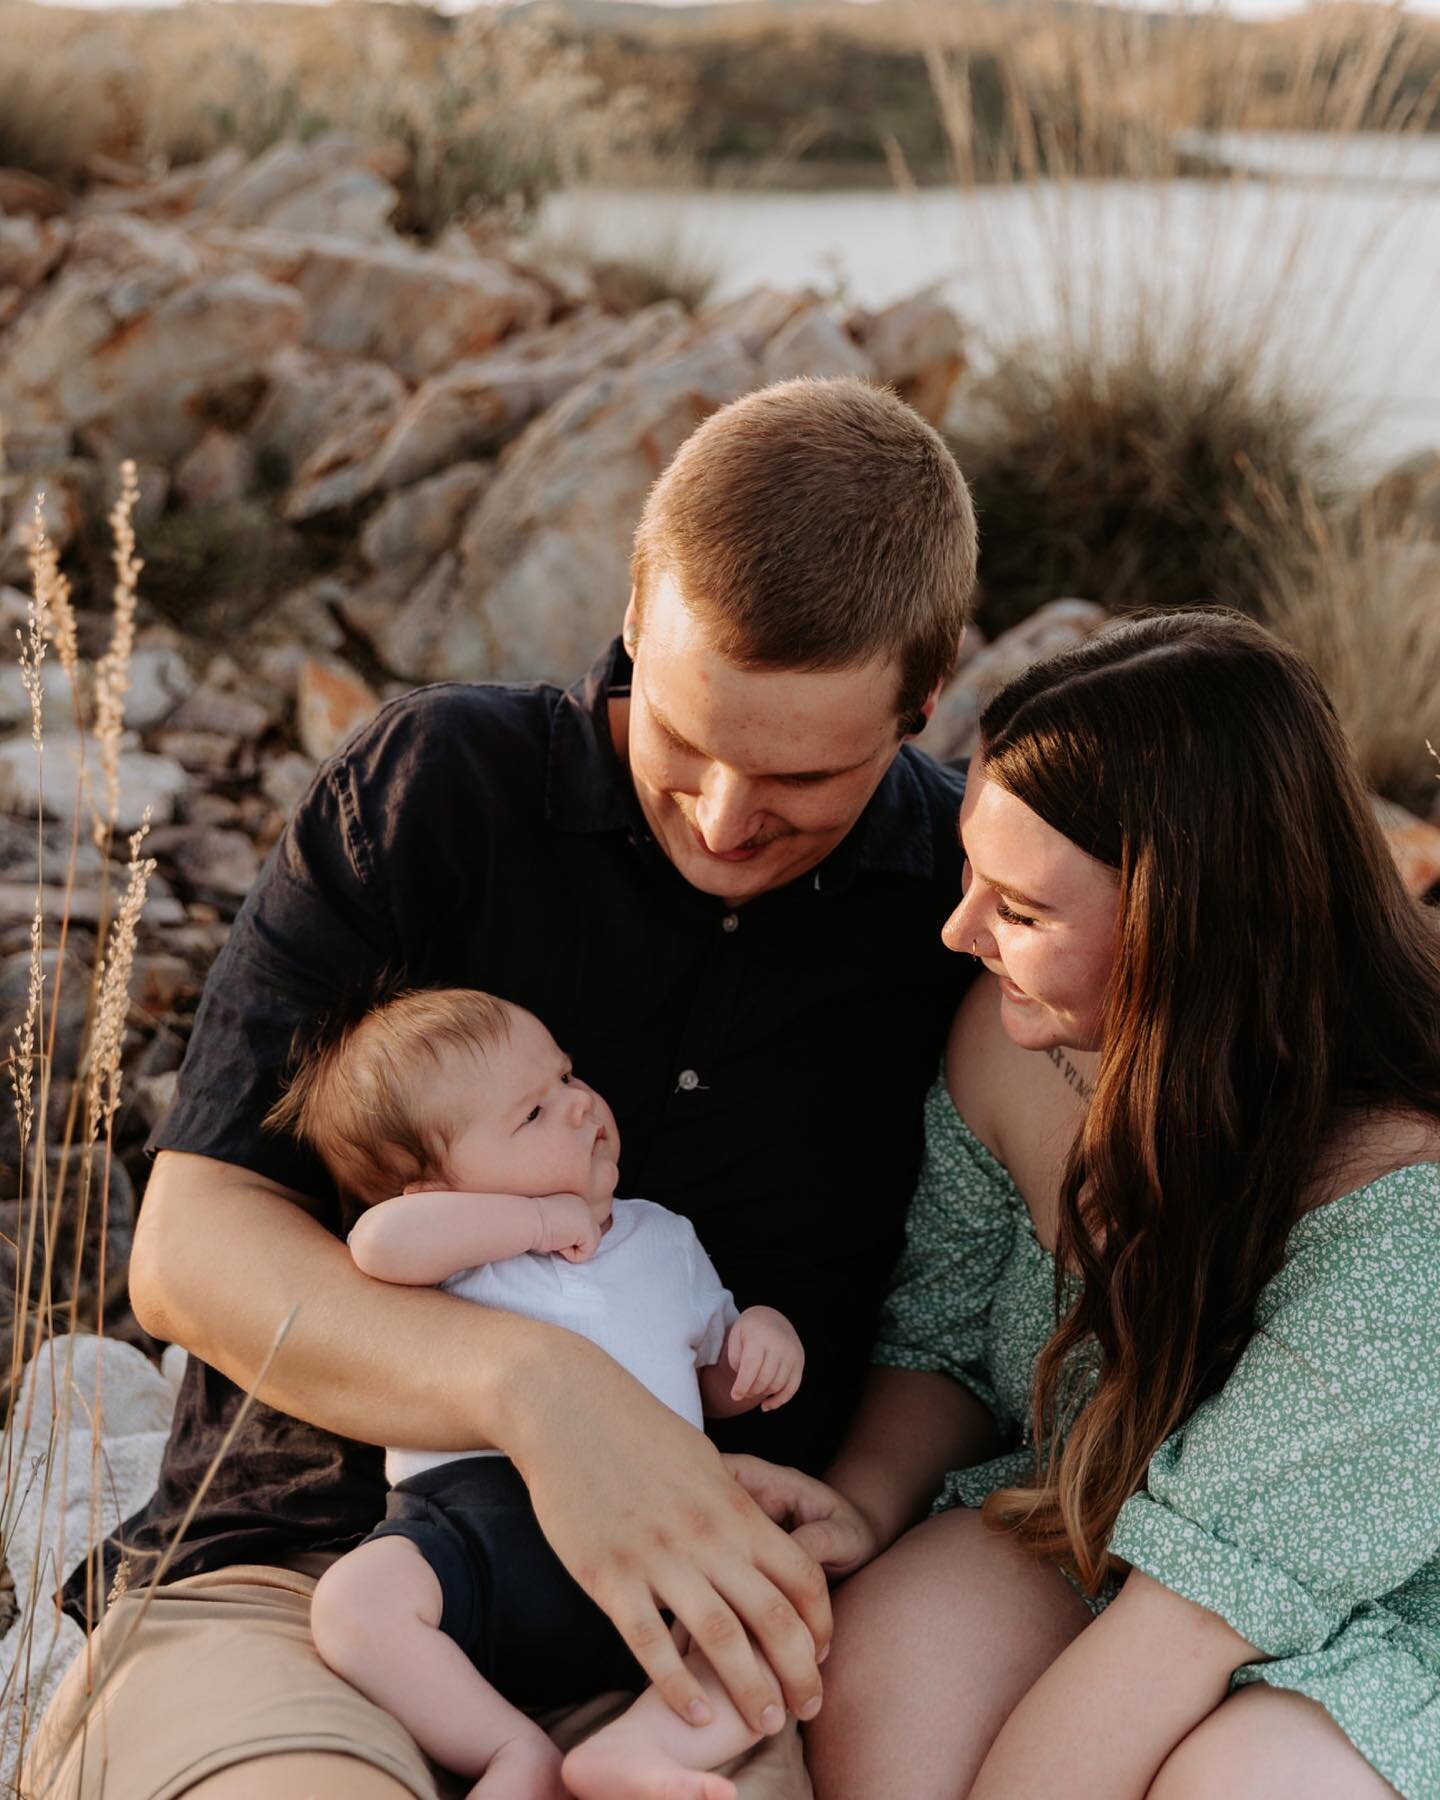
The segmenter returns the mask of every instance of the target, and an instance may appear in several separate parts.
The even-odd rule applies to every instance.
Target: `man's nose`
[[[706,774],[696,805],[696,821],[707,846],[713,852],[722,853],[740,848],[759,828],[761,814],[755,809],[752,789],[745,777],[715,764]]]

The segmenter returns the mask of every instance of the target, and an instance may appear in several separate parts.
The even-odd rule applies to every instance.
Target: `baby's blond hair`
[[[367,1206],[400,1192],[408,1183],[442,1178],[457,1121],[437,1116],[437,1108],[426,1103],[426,1065],[436,1066],[445,1050],[483,1054],[509,1038],[510,1010],[505,1002],[483,991],[452,988],[402,992],[307,1052],[264,1122],[267,1128],[290,1133],[319,1154],[341,1192]]]

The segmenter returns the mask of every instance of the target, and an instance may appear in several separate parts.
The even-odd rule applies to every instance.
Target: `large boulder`
[[[817,303],[793,315],[767,342],[760,356],[762,375],[767,383],[797,377],[831,378],[844,376],[873,377],[875,367],[828,308]]]
[[[603,368],[625,366],[691,336],[683,307],[667,300],[625,320],[591,314],[515,338],[487,356],[468,359],[422,383],[406,404],[393,410],[387,430],[369,454],[358,456],[356,446],[365,440],[342,420],[317,448],[287,502],[287,515],[295,520],[411,485],[453,464],[495,452],[540,413]],[[341,468],[348,471],[342,481],[330,479]]]
[[[880,380],[891,386],[932,425],[939,426],[947,411],[957,382],[968,364],[962,324],[952,310],[931,294],[921,294],[902,300],[878,312],[860,312],[849,320],[851,332],[871,361]]]
[[[26,310],[7,339],[0,374],[0,414],[23,430],[53,425],[119,440],[134,456],[169,459],[185,454],[206,430],[208,404],[257,379],[280,345],[299,336],[304,308],[296,292],[249,270],[208,265],[184,233],[172,228],[118,216],[84,219],[76,227],[71,253],[59,277]]]
[[[758,371],[735,339],[718,334],[677,357],[594,376],[542,416],[519,441],[462,534],[454,627],[438,642],[427,672],[434,677],[484,674],[499,679],[564,678],[578,668],[619,618],[628,592],[631,542],[647,490],[688,435],[713,411],[755,386]]]
[[[979,717],[990,697],[1033,663],[1081,643],[1105,627],[1110,617],[1102,606],[1082,599],[1059,599],[1039,608],[1033,615],[969,656],[942,695],[924,734],[923,747],[939,759],[972,755],[977,745]]]
[[[373,360],[340,360],[286,345],[267,363],[265,395],[247,430],[250,443],[274,476],[289,478],[319,449],[327,437],[379,412],[393,417],[407,397],[406,384],[387,365]]]
[[[374,241],[390,239],[389,221],[399,203],[399,193],[387,175],[398,173],[404,159],[393,147],[368,148],[360,139],[335,131],[305,144],[283,142],[210,184],[194,197],[198,222],[241,228],[266,227],[296,233],[328,235]]]
[[[548,290],[499,259],[449,257],[394,241],[369,245],[334,236],[314,237],[269,230],[206,232],[205,242],[251,264],[272,280],[288,284],[304,299],[304,343],[335,355],[378,358],[409,381],[418,381],[464,358],[487,351],[512,332],[540,326],[551,314]]]

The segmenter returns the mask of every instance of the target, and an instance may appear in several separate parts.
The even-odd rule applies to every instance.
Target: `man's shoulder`
[[[900,748],[899,761],[913,776],[922,795],[937,815],[942,814],[949,820],[957,809],[964,794],[968,762],[956,763],[941,761],[914,744],[907,743]]]
[[[538,682],[519,684],[446,682],[419,687],[390,701],[345,745],[341,756],[363,754],[385,745],[403,744],[441,753],[463,754],[493,743],[529,739],[539,745],[548,745],[554,714],[564,691],[556,685]]]

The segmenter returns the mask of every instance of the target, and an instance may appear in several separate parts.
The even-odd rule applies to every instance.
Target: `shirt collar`
[[[629,697],[632,674],[631,660],[617,636],[582,679],[559,696],[554,709],[546,788],[546,817],[558,829],[575,832],[646,831],[644,818],[626,769],[614,749],[608,714],[609,699]],[[905,875],[928,880],[934,873],[933,823],[919,766],[921,752],[904,745],[850,833],[805,880],[819,892],[830,893],[847,886],[857,871]]]

